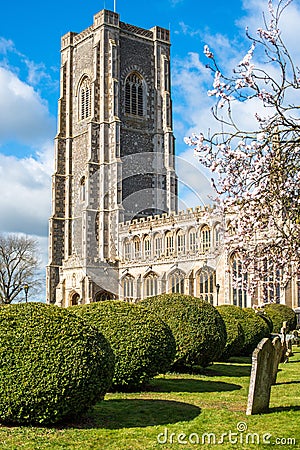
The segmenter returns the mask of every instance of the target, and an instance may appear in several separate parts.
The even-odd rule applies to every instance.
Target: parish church
[[[293,279],[283,290],[273,273],[263,284],[253,299],[246,291],[247,275],[242,273],[242,264],[234,248],[226,248],[222,242],[224,224],[216,209],[210,205],[178,212],[178,183],[175,164],[175,139],[173,134],[170,61],[170,31],[155,25],[152,29],[144,29],[122,22],[116,12],[102,10],[94,16],[91,26],[79,33],[69,32],[61,38],[60,97],[58,103],[58,128],[55,140],[55,168],[52,181],[52,212],[49,228],[49,263],[47,267],[47,302],[64,307],[112,299],[136,302],[146,297],[162,293],[184,293],[202,298],[214,305],[231,304],[243,307],[270,301],[286,304],[295,308],[300,305],[299,283]],[[237,276],[241,281],[237,288],[233,281]],[[230,219],[224,225],[230,230]]]

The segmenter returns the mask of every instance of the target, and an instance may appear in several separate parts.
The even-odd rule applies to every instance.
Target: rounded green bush
[[[225,323],[227,335],[227,339],[225,347],[220,359],[223,360],[228,360],[232,356],[236,356],[240,354],[245,342],[245,337],[243,329],[238,319],[234,317],[228,309],[227,305],[222,305],[217,307],[217,309],[221,315]]]
[[[226,330],[224,322],[218,311],[210,304],[203,300],[191,296],[180,294],[164,294],[146,299],[141,302],[150,310],[156,312],[163,321],[168,324],[175,338],[176,344],[176,355],[173,366],[175,370],[198,365],[205,367],[210,363],[218,359],[224,349],[226,341]]]
[[[116,361],[114,377],[113,378],[113,388],[119,390],[131,390],[137,388],[158,374],[168,372],[175,355],[175,342],[171,331],[167,325],[159,319],[159,317],[144,308],[134,304],[113,300],[115,301],[106,301],[79,306],[74,306],[70,309],[78,314],[91,324],[98,328],[108,340],[114,352]]]
[[[5,423],[34,424],[47,424],[54,423],[68,417],[78,415],[103,398],[110,386],[113,374],[114,364],[114,358],[112,350],[103,335],[67,310],[54,306],[36,303],[1,306],[0,311],[0,421]]]
[[[233,305],[223,305],[227,310],[227,314],[231,315],[238,320],[243,329],[245,339],[244,344],[241,350],[241,355],[250,355],[256,347],[259,342],[265,337],[268,337],[270,333],[269,327],[265,320],[251,308],[241,308],[237,306]]]
[[[265,315],[271,319],[273,323],[273,333],[280,333],[284,321],[288,322],[287,323],[287,332],[292,331],[296,328],[297,322],[296,315],[293,309],[285,305],[281,304],[268,304],[264,308]]]

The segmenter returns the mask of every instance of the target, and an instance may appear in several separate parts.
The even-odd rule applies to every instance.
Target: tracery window
[[[144,296],[147,297],[154,296],[158,294],[158,279],[156,274],[152,273],[151,273],[145,277],[144,282]]]
[[[197,295],[202,299],[209,302],[209,303],[213,304],[213,298],[215,283],[215,271],[209,267],[205,267],[200,270],[197,275],[197,286],[198,290]]]
[[[134,279],[132,276],[128,275],[123,280],[123,296],[124,300],[131,301],[133,300],[134,294]]]
[[[138,73],[134,72],[129,75],[126,80],[125,85],[125,110],[126,114],[143,117],[144,115],[144,98],[143,79]]]
[[[231,280],[231,296],[232,304],[241,307],[247,307],[247,288],[248,278],[247,274],[244,269],[242,260],[236,252],[231,258],[230,264]]]
[[[209,251],[211,246],[211,231],[209,227],[208,226],[204,226],[201,230],[201,248],[203,253],[205,253]]]
[[[189,231],[189,249],[191,253],[195,253],[197,250],[197,233],[195,229],[194,228]]]
[[[263,261],[263,275],[264,273],[263,280],[263,302],[268,303],[272,302],[276,303],[280,303],[280,279],[281,277],[280,270],[276,269],[273,264],[269,261],[267,257]]]
[[[141,243],[139,238],[137,237],[135,237],[133,241],[134,253],[134,257],[135,259],[139,259],[141,256]]]
[[[178,270],[174,272],[169,276],[168,284],[170,293],[184,293],[184,274]]]
[[[177,235],[177,253],[180,254],[184,254],[186,251],[186,236],[184,232],[185,231],[180,230]]]
[[[127,239],[124,243],[124,256],[126,260],[130,260],[131,258],[131,242],[128,240]]]
[[[146,236],[144,240],[144,255],[145,259],[147,259],[151,257],[151,240],[150,236]]]
[[[165,240],[166,238],[166,247],[165,245],[166,252],[166,256],[169,256],[173,254],[174,252],[174,236],[172,232],[167,232],[166,235]]]
[[[162,239],[161,235],[157,234],[154,239],[154,256],[155,256],[159,258],[161,256],[162,250]]]
[[[80,121],[89,117],[91,113],[91,91],[90,82],[88,78],[89,77],[85,77],[82,82],[80,87],[79,94],[79,115]]]

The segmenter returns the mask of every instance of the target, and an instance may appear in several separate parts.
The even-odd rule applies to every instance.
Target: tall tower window
[[[125,84],[125,110],[126,114],[143,117],[144,115],[144,97],[143,80],[141,76],[137,73],[131,73],[127,78]]]
[[[90,82],[88,78],[89,77],[85,77],[82,82],[80,87],[79,94],[79,115],[80,121],[89,117],[91,113],[91,91]]]
[[[80,181],[80,200],[84,202],[86,199],[86,181],[85,177],[82,177]]]

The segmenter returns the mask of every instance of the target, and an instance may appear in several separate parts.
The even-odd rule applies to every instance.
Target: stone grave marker
[[[268,412],[272,381],[273,377],[275,349],[269,338],[263,338],[260,342],[252,354],[252,366],[250,379],[250,383],[246,415],[250,415]]]
[[[282,349],[282,353],[280,362],[284,362],[286,361],[287,345],[286,337],[287,331],[287,323],[285,320],[281,329],[281,333],[282,337],[281,336]]]
[[[272,340],[272,344],[274,348],[275,352],[274,353],[274,358],[272,376],[272,385],[276,384],[276,381],[279,363],[280,363],[282,355],[282,347],[281,340],[279,336],[277,336]]]

